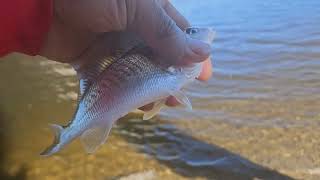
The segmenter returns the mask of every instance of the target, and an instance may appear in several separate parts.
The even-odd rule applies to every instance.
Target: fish
[[[145,112],[142,119],[147,120],[155,116],[165,105],[165,101],[168,96],[172,96],[176,98],[180,104],[191,110],[192,106],[188,98],[182,90],[186,86],[195,80],[200,75],[203,63],[197,63],[187,66],[174,66],[166,67],[154,61],[155,57],[150,49],[145,45],[140,44],[124,52],[120,52],[115,55],[108,58],[103,58],[84,70],[74,65],[74,69],[77,71],[80,81],[80,88],[77,107],[73,117],[69,124],[62,126],[55,124],[51,124],[50,126],[54,133],[54,140],[51,146],[45,149],[40,155],[45,156],[49,156],[58,152],[75,139],[79,137],[87,153],[94,153],[99,147],[105,143],[112,127],[117,120],[132,111],[147,104],[154,102],[152,110]],[[215,36],[215,32],[210,28],[189,27],[184,31],[188,36],[202,41],[211,45]]]

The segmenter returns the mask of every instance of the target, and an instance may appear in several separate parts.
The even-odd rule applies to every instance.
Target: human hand
[[[200,41],[188,37],[183,31],[186,27],[190,26],[186,19],[178,12],[168,0],[78,0],[77,2],[64,0],[55,0],[54,5],[54,17],[53,22],[43,47],[40,54],[55,61],[70,63],[75,59],[87,59],[84,61],[94,61],[92,57],[98,58],[111,52],[113,42],[117,40],[110,36],[108,32],[121,31],[129,31],[134,33],[145,41],[163,60],[167,60],[169,64],[176,65],[184,65],[190,63],[205,61],[199,80],[209,80],[212,71],[209,57],[211,50],[210,46]],[[173,106],[178,104],[174,97],[169,97],[166,105]],[[88,57],[89,52],[96,54],[88,58],[81,57]],[[152,105],[147,105],[141,109],[146,110]]]

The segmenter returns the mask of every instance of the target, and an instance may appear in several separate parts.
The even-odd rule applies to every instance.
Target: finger
[[[178,106],[180,104],[176,99],[175,97],[171,96],[169,97],[168,97],[166,101],[166,105],[170,107]]]
[[[181,14],[180,13],[169,1],[165,1],[165,5],[164,3],[163,6],[162,6],[168,15],[169,16],[171,17],[180,29],[184,31],[186,28],[190,27],[190,24],[185,17]]]
[[[208,59],[204,61],[202,68],[202,70],[199,77],[197,79],[201,81],[206,81],[210,79],[212,75],[212,63],[211,58],[208,58]]]
[[[168,15],[169,16],[170,16],[179,28],[184,31],[187,28],[191,26],[187,19],[172,5],[169,0],[161,0],[162,4],[162,6]],[[204,59],[200,59],[197,61],[197,59],[187,59],[187,57],[182,64],[182,65],[187,64],[189,64],[194,62],[200,62]],[[201,49],[194,49],[194,51],[200,51],[203,49],[199,48]],[[198,52],[201,53],[207,53],[205,52]]]
[[[136,2],[134,12],[129,11],[128,15],[135,15],[131,22],[129,22],[129,28],[136,33],[142,37],[146,42],[149,45],[164,59],[168,60],[173,64],[183,64],[187,61],[192,62],[198,62],[203,61],[210,55],[211,49],[209,45],[198,40],[192,39],[187,36],[176,24],[173,19],[169,16],[159,2],[163,2],[167,0],[147,0],[149,1],[141,0],[132,1],[126,1],[130,4]],[[178,19],[179,15],[170,15]],[[166,7],[170,9],[169,4]],[[171,9],[170,13],[173,13],[173,10]],[[130,7],[134,5],[129,5]]]

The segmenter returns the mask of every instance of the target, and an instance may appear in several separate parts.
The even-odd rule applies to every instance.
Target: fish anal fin
[[[179,91],[170,92],[170,96],[171,95],[176,98],[176,99],[181,105],[185,106],[188,110],[192,110],[192,105],[189,99],[185,94],[183,91],[179,90]]]
[[[162,108],[166,106],[165,103],[166,100],[164,99],[165,100],[160,100],[156,102],[155,102],[153,107],[150,111],[146,111],[143,116],[143,120],[148,120],[150,119],[160,112]]]
[[[109,124],[105,126],[97,126],[87,130],[81,135],[81,141],[87,153],[94,153],[98,148],[100,146],[105,143],[105,142],[112,127],[112,124]]]

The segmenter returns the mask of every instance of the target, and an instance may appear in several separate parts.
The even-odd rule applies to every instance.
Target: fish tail
[[[49,156],[57,152],[60,148],[58,146],[61,140],[61,136],[62,132],[64,129],[62,126],[54,124],[50,124],[50,126],[55,135],[54,140],[52,144],[52,145],[47,148],[41,153],[39,154],[42,156]]]

